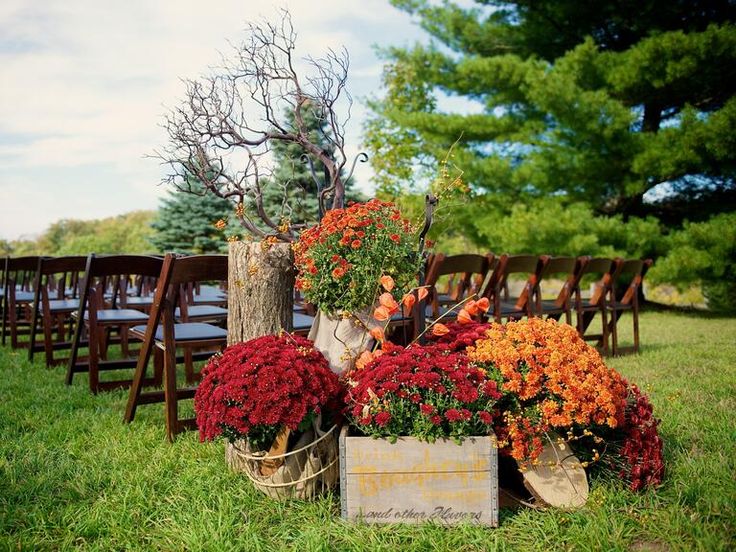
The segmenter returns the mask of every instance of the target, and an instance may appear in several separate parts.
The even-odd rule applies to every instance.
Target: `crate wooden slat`
[[[460,446],[449,439],[428,443],[406,436],[393,444],[386,440],[350,436],[347,427],[343,427],[340,436],[341,511],[344,519],[364,521],[368,523],[419,523],[429,521],[448,524],[466,522],[491,526],[498,526],[498,468],[496,440],[494,435],[467,438]]]

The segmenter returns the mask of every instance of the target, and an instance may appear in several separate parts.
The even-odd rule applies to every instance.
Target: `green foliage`
[[[313,501],[278,502],[263,495],[242,475],[226,469],[222,443],[200,443],[195,432],[181,433],[173,444],[166,442],[163,405],[141,405],[132,424],[120,423],[129,393],[123,389],[91,396],[83,374],[72,386],[64,386],[64,367],[47,370],[41,359],[31,364],[24,353],[0,347],[0,550],[297,550],[382,551],[475,550],[733,550],[736,546],[736,449],[734,413],[736,403],[736,319],[720,317],[644,312],[641,317],[643,353],[611,359],[611,365],[650,394],[665,445],[666,475],[663,486],[655,491],[635,495],[619,485],[593,478],[588,505],[578,510],[501,509],[501,527],[492,530],[472,526],[347,524],[339,518],[339,498],[336,493]],[[621,323],[622,339],[631,340],[630,319],[626,314]],[[192,412],[186,402],[181,402],[182,416]]]
[[[61,256],[66,255],[86,255],[93,252],[99,254],[154,253],[148,239],[152,232],[150,225],[156,213],[149,211],[135,211],[126,214],[97,220],[64,219],[51,224],[36,240],[22,240],[7,242],[7,254],[14,256],[35,255]]]
[[[717,215],[706,222],[698,223],[686,223],[683,229],[669,236],[669,253],[663,258],[658,260],[650,275],[653,281],[664,282],[676,282],[682,285],[701,283],[709,308],[723,311],[736,310],[736,213]]]
[[[439,240],[438,248],[452,252],[475,250],[516,253],[578,254],[658,257],[692,239],[689,247],[710,258],[711,245],[702,245],[692,231],[667,240],[686,220],[707,221],[714,215],[736,211],[736,78],[736,11],[730,2],[666,2],[662,0],[620,2],[557,0],[477,1],[475,7],[461,7],[451,1],[393,0],[395,6],[414,15],[433,40],[427,45],[383,49],[385,95],[370,102],[372,116],[366,124],[366,140],[382,197],[389,199],[409,193],[407,202],[419,209],[417,191],[453,144],[454,161],[471,189],[470,201],[447,207],[432,235]],[[660,271],[662,280],[684,285],[702,280],[712,305],[728,303],[729,285],[719,281],[726,272],[713,263],[703,263],[696,276],[684,270]],[[442,108],[447,98],[468,100],[464,114]]]
[[[192,254],[227,252],[227,243],[221,230],[214,226],[218,220],[227,220],[234,210],[233,202],[218,197],[207,191],[202,184],[191,178],[188,184],[193,193],[177,190],[170,190],[167,197],[161,200],[156,218],[151,225],[154,232],[149,240],[159,251]]]
[[[384,71],[385,98],[372,101],[373,119],[366,124],[366,141],[382,189],[394,192],[409,181],[412,164],[440,160],[450,144],[459,139],[455,162],[464,169],[467,182],[476,190],[507,196],[515,201],[552,194],[573,202],[586,202],[598,213],[643,216],[652,210],[643,197],[661,183],[686,183],[693,175],[714,183],[731,182],[736,175],[734,78],[730,69],[736,62],[736,13],[728,3],[648,1],[643,4],[561,1],[478,1],[479,7],[464,9],[450,2],[436,3],[425,0],[394,0],[395,6],[414,14],[435,41],[431,45],[383,50],[387,65]],[[474,101],[480,112],[467,114],[444,112],[440,108],[443,96],[456,96]]]
[[[514,205],[508,215],[501,212],[480,212],[471,222],[477,234],[494,247],[496,253],[506,252],[535,254],[612,256],[645,257],[655,256],[660,252],[662,233],[658,221],[652,217],[644,219],[632,217],[625,221],[621,216],[597,216],[588,205],[579,202],[566,205],[557,198],[541,198]]]

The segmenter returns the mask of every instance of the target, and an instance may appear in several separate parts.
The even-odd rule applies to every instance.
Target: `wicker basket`
[[[269,455],[266,461],[282,460],[283,464],[270,476],[261,475],[261,465],[266,459],[266,451],[253,451],[246,440],[228,443],[226,447],[226,460],[231,469],[244,473],[260,491],[272,498],[280,500],[295,499],[308,500],[316,497],[336,484],[339,476],[338,463],[337,430],[335,425],[326,431],[321,431],[316,423],[312,429],[304,432],[291,451],[281,455]]]

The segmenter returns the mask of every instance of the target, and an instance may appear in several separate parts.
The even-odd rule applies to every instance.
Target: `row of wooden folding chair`
[[[48,366],[67,361],[66,384],[72,384],[75,374],[88,373],[90,390],[94,393],[104,390],[132,386],[125,420],[132,421],[137,405],[162,401],[166,403],[167,435],[170,439],[181,430],[192,426],[192,420],[178,420],[177,401],[192,397],[199,374],[195,373],[194,362],[207,359],[226,343],[227,331],[222,327],[227,315],[227,296],[221,286],[227,279],[227,255],[204,255],[184,258],[131,255],[92,256],[85,257],[38,257],[3,260],[2,280],[4,289],[7,275],[14,291],[10,300],[16,307],[13,313],[20,313],[19,300],[25,301],[30,321],[29,357],[44,350]],[[303,335],[308,333],[314,318],[303,312],[294,312],[293,331]],[[132,379],[101,380],[101,373],[136,368]],[[176,365],[185,363],[186,381],[189,387],[176,389]],[[122,349],[115,359],[107,358],[108,347],[114,336]],[[140,352],[132,357],[126,343],[129,338],[143,342]],[[56,358],[53,353],[64,348],[71,350],[67,359]],[[18,320],[9,314],[8,320],[15,336],[19,327]],[[163,390],[141,393],[143,386],[163,386]],[[153,374],[149,377],[145,369],[153,357]]]
[[[54,351],[71,349],[71,336],[73,332],[73,321],[72,314],[79,309],[79,289],[80,277],[86,268],[87,258],[82,256],[55,257],[40,257],[35,275],[31,319],[30,334],[28,352],[29,360],[33,361],[35,352],[44,352],[47,367],[62,363],[64,359],[55,358]],[[37,343],[39,330],[43,337],[41,344]]]
[[[460,303],[472,294],[489,299],[490,309],[485,318],[492,318],[498,322],[534,316],[542,316],[559,320],[563,315],[567,324],[572,324],[572,312],[576,314],[576,327],[583,338],[596,341],[606,355],[611,351],[614,355],[621,352],[618,342],[617,323],[622,313],[628,310],[632,312],[634,331],[634,351],[639,351],[638,290],[652,260],[592,259],[588,257],[557,257],[529,255],[465,255],[447,256],[438,254],[433,257],[428,271],[427,283],[431,290],[431,308],[427,309],[427,315],[435,319],[444,314],[449,305]],[[554,299],[542,299],[541,282],[553,279],[564,282]],[[592,275],[597,278],[594,287],[596,291],[590,298],[582,298],[580,281]],[[509,295],[509,277],[523,275],[523,283],[517,298]],[[601,316],[601,333],[592,335],[586,333],[596,313]],[[443,294],[438,288],[439,278],[449,276],[449,283]],[[624,293],[617,293],[617,280],[626,279],[628,290]]]
[[[39,260],[39,256],[25,256],[27,257],[5,258],[3,279],[2,326],[0,331],[2,344],[5,345],[9,333],[11,347],[14,349],[28,346],[29,340],[21,341],[20,336],[30,336],[31,314],[31,306],[34,298],[33,285]]]

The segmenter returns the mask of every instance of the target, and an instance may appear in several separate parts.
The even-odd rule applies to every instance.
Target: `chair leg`
[[[99,341],[101,337],[98,333],[99,328],[96,328],[91,324],[88,331],[89,337],[89,365],[88,369],[90,390],[93,394],[97,394],[99,385],[99,373],[98,369],[99,357]],[[103,328],[100,334],[104,334],[105,330]]]
[[[606,311],[605,307],[600,310],[600,312],[602,319],[602,345],[604,357],[609,355],[609,340],[608,323]]]
[[[163,352],[160,348],[154,346],[153,355],[154,379],[154,386],[162,386],[163,380],[164,359]]]
[[[128,325],[120,325],[120,331],[121,349],[123,358],[127,358],[131,356],[129,348],[128,331]]]
[[[185,374],[187,384],[188,383],[194,383],[195,381],[194,369],[193,356],[193,351],[191,347],[185,347],[184,350]]]
[[[9,323],[8,323],[10,331],[10,340],[11,348],[14,349],[18,348],[17,327],[17,306],[14,301],[10,300],[8,305]]]
[[[614,309],[611,313],[611,319],[610,324],[611,328],[610,332],[612,337],[612,355],[617,357],[618,353],[618,342],[617,323],[619,318],[622,313]]]
[[[46,367],[49,368],[53,365],[53,339],[52,334],[53,330],[51,317],[44,315],[42,321],[43,326],[45,355]]]
[[[638,306],[635,302],[632,309],[633,320],[634,342],[634,352],[637,353],[639,352],[639,344],[640,346],[639,337],[639,317]]]
[[[6,340],[6,331],[7,309],[7,304],[4,296],[0,298],[0,313],[2,317],[0,324],[0,343],[5,346]]]
[[[175,436],[178,432],[178,411],[176,381],[176,352],[174,347],[167,347],[164,352],[164,390],[166,414],[166,428],[167,438],[169,442],[173,442]]]

